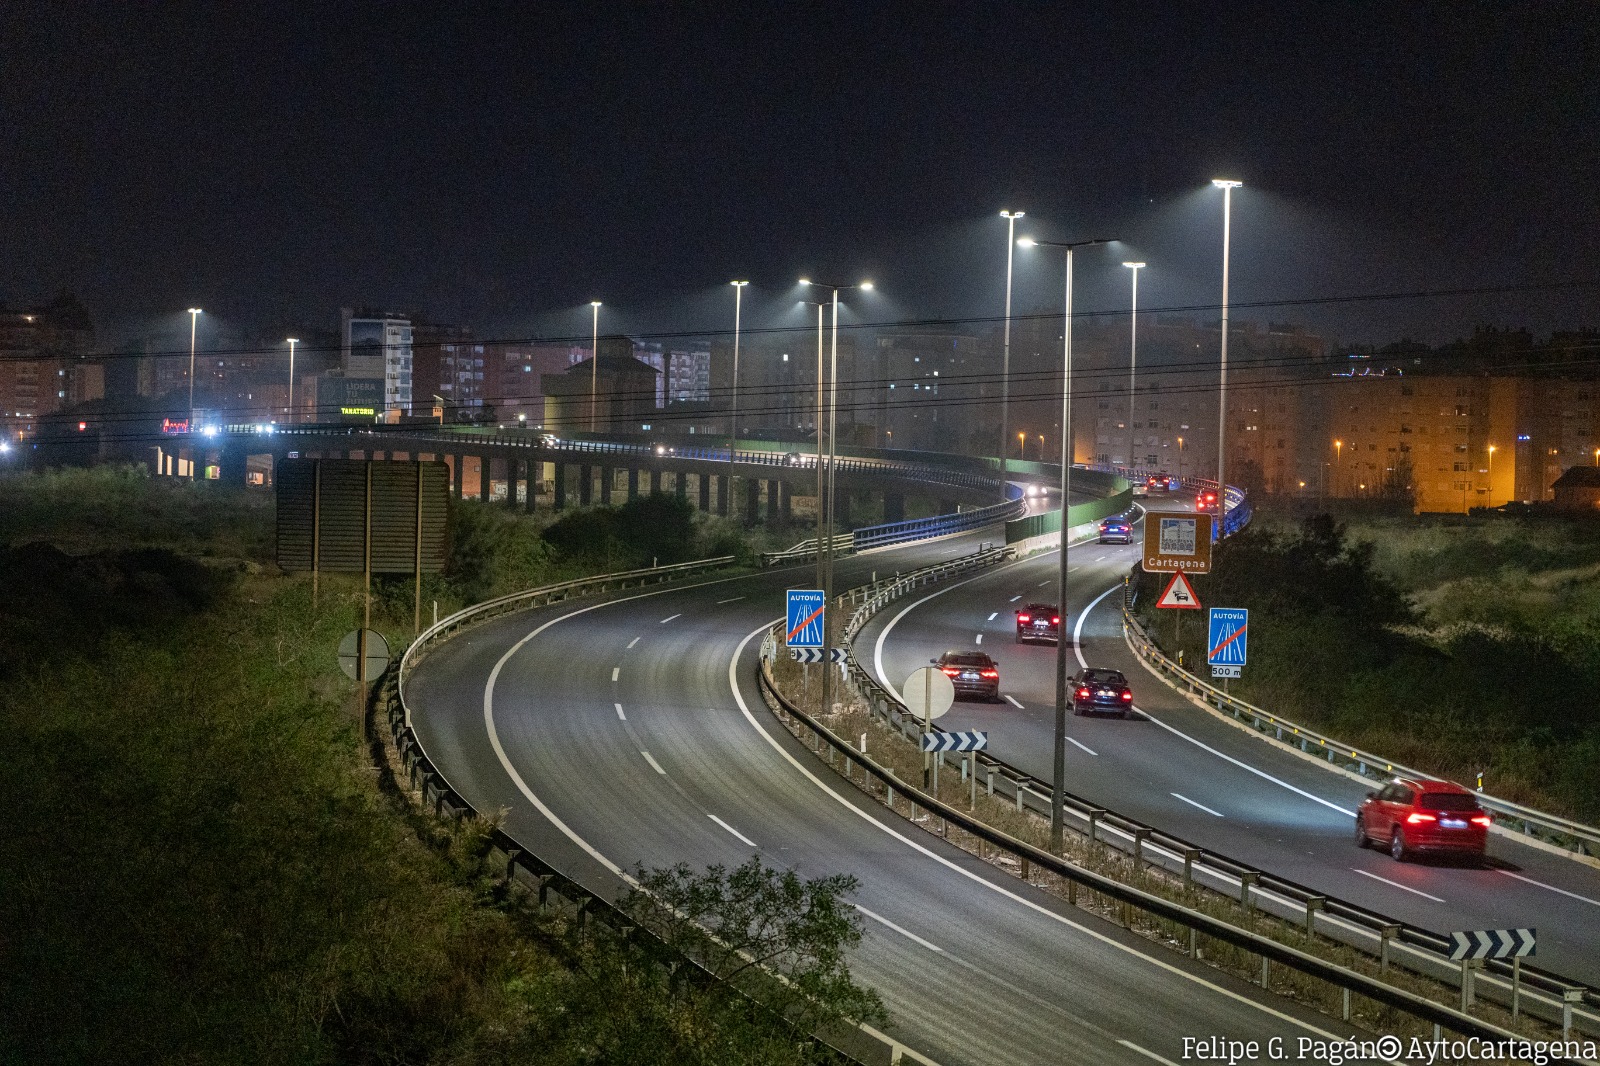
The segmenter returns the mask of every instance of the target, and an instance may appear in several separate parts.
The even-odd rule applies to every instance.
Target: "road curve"
[[[505,809],[505,830],[533,851],[596,890],[615,891],[618,870],[635,865],[738,863],[755,851],[808,877],[842,871],[857,874],[867,935],[851,959],[855,973],[880,991],[891,1011],[895,1036],[942,1063],[1142,1063],[1183,1059],[1183,1037],[1323,1039],[1347,1035],[1349,1029],[1195,965],[1019,882],[893,816],[849,787],[770,719],[756,692],[756,648],[763,629],[781,616],[783,589],[812,585],[808,567],[539,608],[477,627],[431,652],[407,681],[414,726],[433,763],[478,810]],[[992,532],[839,561],[840,587],[867,580],[871,571],[904,570],[974,548]]]
[[[1352,840],[1354,811],[1368,788],[1266,742],[1196,707],[1144,669],[1123,640],[1119,608],[1122,578],[1137,560],[1139,546],[1088,544],[1071,549],[1070,609],[1062,620],[1068,634],[1077,634],[1076,663],[1121,669],[1130,680],[1143,721],[1069,717],[1068,789],[1088,800],[1312,888],[1437,932],[1536,926],[1540,966],[1592,985],[1600,982],[1600,871],[1495,834],[1490,838],[1491,869],[1442,862],[1396,863],[1379,851],[1357,849]],[[893,688],[915,668],[948,648],[981,647],[1001,664],[1003,704],[960,702],[940,721],[945,729],[988,729],[992,753],[1042,780],[1051,779],[1055,647],[1015,644],[1012,608],[1035,598],[1053,602],[1058,556],[1054,551],[939,587],[880,613],[856,639],[856,656]],[[1203,613],[1194,611],[1182,624],[1204,625]]]

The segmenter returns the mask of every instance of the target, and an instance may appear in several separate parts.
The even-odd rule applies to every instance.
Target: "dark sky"
[[[1120,236],[1127,247],[1078,257],[1079,305],[1086,310],[1126,307],[1126,258],[1146,259],[1141,306],[1215,304],[1220,282],[1221,198],[1208,179],[1234,176],[1234,302],[1473,287],[1569,284],[1556,291],[1239,311],[1241,316],[1306,322],[1346,340],[1449,339],[1483,323],[1548,329],[1596,325],[1600,273],[1600,16],[1592,3],[860,4],[60,4],[11,1],[0,50],[0,300],[28,305],[67,287],[83,297],[109,340],[194,304],[249,329],[335,323],[340,304],[380,304],[477,327],[481,334],[587,333],[587,300],[604,299],[608,326],[642,332],[727,326],[730,277],[752,278],[751,322],[768,321],[800,273],[877,280],[883,298],[859,314],[869,320],[998,316],[1005,270],[1004,206],[1029,212],[1023,229],[1047,237]],[[1059,259],[1018,251],[1017,309],[1059,307]]]

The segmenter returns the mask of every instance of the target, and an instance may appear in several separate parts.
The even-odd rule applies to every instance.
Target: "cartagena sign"
[[[1211,566],[1211,524],[1213,520],[1211,515],[1192,512],[1164,512],[1148,511],[1144,523],[1145,534],[1141,564],[1147,572],[1182,572],[1189,575],[1209,573]]]

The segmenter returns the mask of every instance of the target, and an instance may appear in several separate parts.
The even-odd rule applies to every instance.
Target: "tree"
[[[843,873],[804,881],[794,871],[767,868],[757,856],[731,871],[719,864],[697,873],[685,864],[637,872],[638,886],[621,901],[622,908],[671,947],[702,964],[719,979],[757,999],[807,1033],[841,1021],[881,1023],[887,1017],[878,995],[851,980],[844,954],[861,939],[861,917],[846,898],[858,888],[857,878]]]

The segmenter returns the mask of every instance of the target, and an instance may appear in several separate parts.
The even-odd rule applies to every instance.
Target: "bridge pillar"
[[[600,473],[599,494],[596,502],[603,506],[609,506],[612,502],[612,498],[615,481],[613,468],[607,467],[602,467]]]
[[[834,505],[834,514],[830,518],[835,534],[846,531],[850,521],[850,493],[846,491],[836,491]]]
[[[731,478],[724,475],[716,475],[714,479],[717,498],[717,515],[728,518],[730,510],[730,500]]]
[[[553,478],[553,509],[558,512],[565,509],[567,501],[567,465],[557,461],[554,465]]]
[[[489,453],[483,453],[478,457],[480,465],[479,490],[479,496],[480,502],[486,503],[490,500],[491,492],[492,457]]]
[[[221,484],[242,487],[246,484],[248,452],[243,443],[229,442],[221,449],[219,474]]]
[[[649,491],[652,496],[661,492],[661,472],[657,469],[651,469],[649,472]]]
[[[677,498],[684,501],[687,497],[687,474],[679,470],[675,475],[675,490]]]
[[[884,522],[888,523],[904,521],[905,511],[905,496],[901,493],[886,493],[884,497]]]
[[[792,504],[793,488],[787,481],[779,481],[781,518],[785,525],[792,521]]]
[[[639,470],[631,466],[627,471],[627,498],[630,502],[636,499],[639,494]]]
[[[518,501],[518,479],[517,474],[520,460],[516,457],[508,455],[505,461],[507,492],[505,503],[508,509],[515,509]]]
[[[465,462],[463,454],[457,453],[451,457],[452,487],[455,499],[460,502],[464,497]]]
[[[780,503],[782,494],[782,483],[779,479],[767,480],[766,486],[767,508],[767,521],[768,525],[774,525],[778,522],[781,511]]]
[[[531,454],[525,462],[525,487],[524,508],[526,513],[532,515],[535,510],[535,494],[537,478],[541,466]]]
[[[756,478],[747,478],[745,482],[746,495],[745,518],[745,525],[754,526],[760,519],[760,499],[762,484],[761,480]]]
[[[589,506],[593,498],[593,470],[587,463],[579,466],[579,506]]]
[[[711,478],[702,472],[697,475],[699,490],[699,511],[709,513],[711,509]]]

